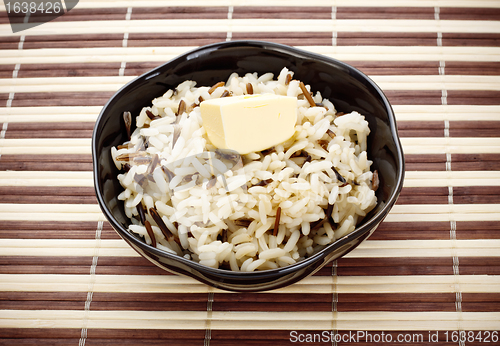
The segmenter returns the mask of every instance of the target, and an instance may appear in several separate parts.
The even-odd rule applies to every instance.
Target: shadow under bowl
[[[349,65],[331,58],[280,44],[258,41],[233,41],[208,45],[190,51],[134,79],[119,90],[104,106],[96,122],[92,138],[93,173],[96,195],[100,206],[105,216],[115,230],[133,249],[156,265],[170,272],[189,276],[214,287],[234,291],[261,291],[275,289],[292,284],[316,272],[329,262],[339,258],[355,248],[365,239],[371,235],[396,202],[403,184],[404,174],[404,160],[393,111],[389,102],[379,87],[363,73]],[[236,272],[208,267],[179,256],[173,255],[146,244],[142,239],[127,230],[130,221],[125,214],[123,203],[116,198],[124,190],[117,178],[118,172],[111,157],[111,147],[119,145],[127,140],[126,130],[122,120],[122,112],[129,111],[135,116],[143,107],[150,106],[152,100],[186,80],[195,80],[198,86],[211,86],[220,81],[225,81],[234,71],[241,75],[256,72],[260,75],[271,71],[276,77],[284,66],[294,72],[294,78],[310,85],[313,92],[319,91],[323,97],[329,99],[339,112],[357,111],[365,116],[371,130],[368,140],[368,158],[373,161],[372,170],[378,170],[380,184],[376,193],[378,201],[376,207],[359,223],[354,231],[330,244],[311,256],[295,264],[276,269],[252,272]]]

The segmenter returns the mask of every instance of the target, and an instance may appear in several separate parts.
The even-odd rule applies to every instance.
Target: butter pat
[[[201,114],[204,127],[210,140],[217,148],[234,150],[241,154],[265,150],[287,140],[294,134],[297,117],[297,98],[271,94],[256,94],[219,98],[201,102]]]

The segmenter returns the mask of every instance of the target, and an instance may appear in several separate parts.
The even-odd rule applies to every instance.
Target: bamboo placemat
[[[500,303],[500,1],[496,0],[353,0],[311,1],[255,0],[249,4],[242,1],[171,1],[81,0],[73,10],[51,22],[13,34],[4,7],[0,9],[0,345],[288,345],[294,343],[346,345],[355,342],[359,344],[470,345],[499,345]],[[95,119],[107,99],[127,81],[198,45],[237,39],[256,39],[288,44],[342,60],[364,71],[384,89],[394,108],[405,153],[407,171],[403,191],[397,204],[373,236],[356,250],[307,279],[289,287],[265,293],[229,293],[210,288],[191,279],[165,273],[137,255],[116,235],[101,213],[95,199],[91,170],[90,139]],[[458,331],[467,332],[461,343]]]

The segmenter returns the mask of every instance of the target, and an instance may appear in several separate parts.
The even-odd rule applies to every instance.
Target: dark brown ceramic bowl
[[[263,291],[290,285],[316,272],[330,261],[337,259],[355,248],[365,239],[372,234],[394,205],[402,187],[404,175],[404,160],[393,111],[386,97],[377,85],[360,71],[340,61],[280,44],[256,41],[235,41],[214,44],[198,48],[182,55],[146,73],[127,84],[116,93],[103,108],[96,122],[92,140],[93,170],[96,195],[104,214],[118,234],[137,252],[158,266],[168,271],[189,276],[214,287],[236,291]],[[376,207],[366,216],[353,232],[339,239],[303,261],[282,268],[253,272],[237,272],[207,267],[179,256],[173,255],[146,244],[142,239],[126,230],[130,222],[124,212],[123,203],[116,198],[123,189],[116,178],[118,173],[110,154],[110,148],[126,141],[126,131],[122,121],[122,112],[129,111],[136,115],[144,107],[150,105],[151,100],[186,80],[195,80],[198,86],[210,86],[229,77],[234,72],[243,75],[248,72],[261,74],[273,71],[276,77],[284,66],[295,73],[293,77],[311,85],[313,92],[320,91],[322,96],[332,101],[338,112],[358,111],[366,117],[371,130],[368,140],[368,156],[373,162],[372,169],[378,169],[380,184],[377,194],[378,202]]]

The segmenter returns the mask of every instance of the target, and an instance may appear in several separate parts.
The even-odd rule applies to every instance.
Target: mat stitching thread
[[[129,32],[125,32],[123,38],[122,43],[122,47],[126,48],[128,45]],[[119,71],[119,76],[124,76],[124,74],[126,67],[126,62],[122,60]],[[132,12],[132,7],[129,7],[128,6],[125,20],[128,21],[130,21]]]
[[[337,36],[338,36],[336,28],[336,20],[337,10],[337,6],[332,6],[331,17],[334,27],[332,30],[332,46],[336,46],[337,44]]]
[[[7,102],[6,107],[11,107],[12,103],[13,100],[15,96],[15,92],[10,92],[9,95]],[[13,79],[17,78],[18,74],[21,64],[17,63],[15,66],[12,77]],[[22,50],[24,45],[25,39],[25,35],[20,35],[20,40],[18,46],[18,50]],[[24,22],[25,24],[29,22],[30,12],[31,11],[28,11],[25,16],[23,20],[23,24]]]
[[[234,9],[234,7],[232,6],[228,6],[228,12],[227,16],[228,22],[229,27],[227,32],[226,41],[231,41],[232,39],[232,30],[230,30],[231,28],[231,22]]]
[[[211,323],[213,311],[214,293],[213,288],[210,287],[209,290],[207,301],[207,315],[206,320],[205,331],[204,346],[208,346],[210,345],[211,337]]]
[[[84,308],[84,314],[82,322],[81,336],[79,342],[79,346],[84,346],[86,342],[87,336],[87,326],[89,315],[91,302],[93,297],[94,287],[96,277],[95,277],[99,254],[99,250],[101,245],[101,236],[103,228],[103,221],[99,221],[97,225],[95,237],[96,240],[90,272],[90,279],[88,287],[87,296]]]
[[[0,132],[0,139],[5,139],[8,126],[8,122],[4,122],[2,126],[2,128]],[[8,98],[6,102],[6,107],[9,108],[11,107],[15,96],[15,92],[10,92]],[[17,63],[14,68],[12,75],[12,79],[17,79],[18,75],[21,65],[20,63]],[[20,39],[18,46],[18,50],[22,50],[24,45],[25,37],[26,36],[22,35],[21,34]],[[27,22],[27,18],[29,18],[29,13],[28,13],[23,21]],[[0,153],[0,159],[1,157],[1,151]]]
[[[3,123],[2,130],[0,132],[0,139],[5,139],[6,131],[7,131],[8,123]]]
[[[18,50],[22,50],[23,48],[24,43],[25,39],[25,35],[21,35],[20,37],[20,41],[18,45]]]
[[[6,107],[11,107],[15,96],[15,92],[10,92],[6,103]],[[14,68],[12,75],[12,79],[14,79],[18,78],[18,75],[21,65],[20,63],[17,63]],[[22,50],[24,45],[25,37],[26,36],[22,35],[21,34],[20,39],[18,46],[18,50]]]
[[[331,272],[332,278],[332,328],[333,336],[335,336],[331,339],[332,341],[332,346],[337,346],[337,338],[335,337],[338,331],[337,330],[337,306],[338,302],[337,281],[337,262],[336,260],[332,262],[332,274]]]
[[[23,20],[23,23],[26,24],[29,22],[30,15],[31,15],[30,11],[27,11],[25,16]]]
[[[6,123],[3,123],[2,128],[2,130],[0,132],[0,139],[5,139],[7,129],[8,125],[7,121]],[[2,155],[1,153],[1,149],[0,151],[0,160]]]
[[[6,133],[8,127],[8,123],[6,121],[2,126],[2,130],[0,132],[0,139],[5,139]],[[1,150],[0,151],[0,160],[2,155]]]
[[[455,245],[456,239],[456,221],[450,216],[450,238],[453,247],[452,250],[453,272],[455,280],[454,288],[455,292],[455,308],[459,318],[458,331],[463,331],[460,324],[462,313],[462,295],[459,280],[459,260],[457,255]],[[453,196],[453,186],[448,186],[448,204],[450,207],[450,213],[454,203]],[[444,138],[450,138],[450,124],[449,119],[444,119]],[[451,161],[451,153],[447,152],[446,155],[446,165],[445,167],[447,172],[452,172]],[[440,76],[445,76],[445,61],[440,59],[438,72]],[[441,103],[443,105],[447,105],[447,90],[443,88],[442,90]],[[437,45],[442,48],[442,32],[437,32]],[[435,12],[434,14],[435,20],[440,20],[440,8],[435,6]],[[466,341],[459,337],[459,345],[464,346]]]

